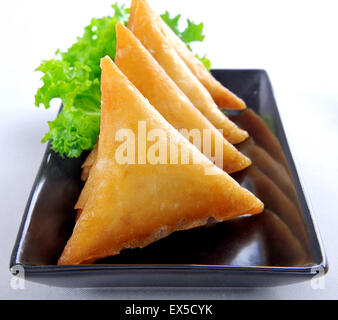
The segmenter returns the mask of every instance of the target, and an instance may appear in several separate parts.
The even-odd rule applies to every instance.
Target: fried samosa
[[[115,63],[120,69],[137,88],[164,117],[165,119],[177,129],[198,130],[203,134],[203,129],[208,129],[212,132],[210,144],[210,156],[215,157],[215,145],[223,145],[223,155],[222,168],[228,173],[236,172],[245,168],[250,165],[251,161],[240,153],[234,148],[198,109],[194,107],[190,101],[141,43],[123,24],[119,23],[116,27],[116,54]],[[82,178],[84,181],[88,179],[89,172],[97,153],[97,144],[88,157],[83,165]],[[203,144],[201,150],[203,153]],[[190,142],[194,143],[191,138]]]
[[[260,213],[263,209],[263,203],[247,190],[243,188],[226,173],[217,167],[163,118],[160,114],[121,72],[108,56],[101,60],[101,90],[102,94],[100,134],[98,145],[98,154],[89,178],[94,177],[93,189],[77,221],[72,234],[58,262],[58,265],[91,263],[97,259],[118,254],[122,249],[129,248],[143,247],[176,231],[188,229],[203,225],[211,218],[222,221],[241,215]],[[143,144],[144,136],[139,134],[140,122],[144,123],[149,133],[153,130],[160,130],[165,133],[164,141],[170,141],[170,147],[187,150],[190,157],[196,160],[192,163],[184,164],[180,155],[178,164],[171,164],[169,158],[167,164],[151,163],[149,159],[144,163],[139,163],[140,158],[144,157],[143,150],[148,155],[153,147],[145,143],[145,148],[135,148],[135,155],[138,159],[138,163],[121,163],[117,156],[117,152],[121,147],[121,141],[115,141],[121,130],[128,130],[134,133],[136,145]]]
[[[160,16],[156,14],[145,0],[133,0],[130,10],[129,26],[132,26],[136,7],[137,7],[138,3],[142,1],[144,6],[148,9],[149,14],[156,20],[156,25],[171,44],[180,57],[185,63],[197,78],[204,86],[208,90],[216,104],[221,108],[241,110],[246,108],[245,102],[224,86],[212,76],[212,75],[188,48],[184,42],[179,38],[163,20]]]
[[[234,144],[242,142],[248,137],[248,133],[240,128],[231,121],[220,111],[207,90],[194,75],[177,53],[171,44],[166,38],[157,26],[157,21],[149,11],[145,3],[141,1],[136,4],[132,18],[128,23],[128,27],[136,36],[162,67],[165,71],[190,100],[197,109],[218,129],[222,129],[224,137],[230,142]]]
[[[117,41],[115,62],[120,69],[137,88],[164,117],[165,119],[177,129],[198,130],[203,136],[203,129],[208,129],[212,132],[210,144],[210,156],[215,157],[215,145],[222,145],[223,154],[222,169],[229,173],[235,172],[243,169],[250,165],[251,161],[238,152],[202,114],[199,110],[194,107],[190,101],[178,87],[141,43],[123,24],[119,23],[116,27],[116,39]],[[89,173],[97,154],[97,143],[94,148],[82,166],[82,180],[87,180]],[[190,142],[194,143],[191,138]]]
[[[119,23],[116,27],[116,37],[117,41],[115,63],[124,74],[131,81],[144,97],[148,99],[151,105],[155,107],[167,121],[177,129],[198,130],[203,137],[203,129],[211,130],[211,138],[210,145],[212,158],[215,154],[215,145],[223,145],[223,164],[222,169],[229,173],[241,170],[250,165],[250,160],[242,154],[226,140],[216,128],[203,116],[199,110],[194,107],[190,101],[165,72],[148,51],[144,47],[141,43],[123,24]],[[205,151],[202,144],[202,152]],[[191,139],[191,143],[195,142]]]

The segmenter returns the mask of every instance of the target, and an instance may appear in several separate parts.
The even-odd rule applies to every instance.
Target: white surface
[[[338,25],[336,14],[335,1],[228,1],[204,0],[184,1],[180,0],[162,1],[149,0],[152,6],[161,13],[166,9],[173,13],[179,13],[197,22],[204,21],[206,38],[199,51],[207,54],[215,68],[262,68],[267,70],[272,82],[291,148],[308,191],[328,256],[330,271],[323,281],[324,289],[313,290],[310,282],[282,287],[263,289],[130,289],[67,289],[50,287],[26,282],[24,290],[13,290],[10,286],[9,259],[24,208],[45,148],[39,141],[47,129],[47,121],[54,118],[56,109],[46,110],[34,108],[34,95],[39,84],[39,74],[33,72],[41,60],[51,58],[57,48],[65,49],[73,43],[76,36],[82,34],[83,27],[88,24],[91,18],[109,14],[111,1],[73,1],[69,0],[49,1],[0,0],[0,28],[1,32],[0,77],[1,104],[0,109],[0,202],[1,206],[0,233],[0,298],[7,299],[127,299],[131,298],[186,299],[208,298],[219,299],[338,299],[338,260],[336,247],[338,222],[336,199],[337,195],[338,151],[338,95],[337,91],[338,57],[337,33]]]

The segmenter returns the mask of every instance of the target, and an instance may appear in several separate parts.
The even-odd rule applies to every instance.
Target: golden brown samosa
[[[100,134],[98,148],[98,155],[90,175],[95,177],[94,187],[90,195],[58,262],[61,265],[90,263],[100,258],[117,254],[123,249],[130,248],[143,247],[178,230],[188,229],[205,224],[210,217],[219,220],[226,220],[240,215],[260,213],[263,209],[263,203],[247,190],[243,188],[226,173],[217,167],[182,136],[160,115],[120,71],[109,57],[101,59],[101,88],[102,96]],[[152,163],[148,160],[140,164],[139,159],[143,157],[142,149],[135,148],[135,156],[138,160],[136,164],[118,162],[117,153],[122,144],[115,138],[123,130],[129,130],[134,133],[136,145],[143,144],[143,138],[138,131],[140,122],[144,123],[148,131],[159,130],[165,133],[165,141],[170,141],[170,146],[188,150],[189,157],[199,160],[195,163],[184,164],[180,162],[172,165],[167,157],[168,164]],[[145,151],[148,155],[152,147],[146,143]]]
[[[160,29],[163,34],[169,41],[175,50],[192,72],[210,93],[213,99],[220,108],[240,110],[247,108],[245,102],[224,86],[212,76],[212,75],[188,48],[184,42],[179,38],[163,20],[160,16],[156,14],[145,0],[133,0],[130,10],[130,16],[128,25],[132,26],[136,8],[139,2],[143,1],[143,4],[148,10],[156,22],[156,26]]]
[[[229,141],[234,144],[242,142],[248,137],[248,133],[238,127],[231,121],[220,111],[207,90],[194,75],[177,53],[171,44],[166,38],[157,26],[157,21],[149,11],[143,0],[136,4],[130,23],[128,21],[128,27],[136,36],[162,67],[165,71],[190,100],[197,109],[218,129],[222,129],[224,137]]]
[[[116,54],[115,63],[127,77],[161,114],[171,124],[177,129],[187,129],[188,131],[198,129],[203,135],[203,129],[208,129],[212,132],[211,139],[211,150],[210,154],[213,158],[215,154],[215,145],[223,145],[223,155],[222,168],[228,173],[239,171],[250,165],[251,161],[236,150],[230,143],[235,141],[227,142],[216,128],[203,115],[198,109],[194,107],[190,101],[141,43],[131,32],[119,22],[116,27]],[[97,154],[97,148],[95,147],[83,165],[82,179],[86,180]]]
[[[203,137],[203,129],[211,131],[211,156],[215,156],[215,145],[223,145],[223,164],[222,169],[229,173],[241,170],[249,166],[251,162],[225,139],[219,131],[203,116],[199,110],[194,107],[190,101],[171,79],[141,43],[123,24],[119,23],[116,27],[116,52],[115,63],[124,74],[131,81],[144,97],[148,99],[152,106],[156,108],[167,121],[177,129],[198,130]],[[202,144],[202,152],[205,151]]]
[[[211,147],[210,154],[213,158],[215,154],[215,145],[223,145],[223,156],[222,167],[226,172],[231,173],[241,170],[250,165],[251,161],[240,153],[227,141],[201,113],[198,109],[196,109],[185,95],[165,72],[163,69],[132,33],[120,23],[116,27],[116,40],[117,40],[115,61],[117,65],[128,78],[137,88],[164,117],[171,124],[177,129],[187,129],[188,131],[198,129],[203,135],[203,129],[208,129],[212,132],[211,139]],[[97,154],[97,143],[94,148],[83,164],[82,179],[86,181]]]

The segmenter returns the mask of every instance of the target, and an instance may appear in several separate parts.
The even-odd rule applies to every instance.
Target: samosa
[[[102,95],[100,132],[97,157],[89,178],[94,177],[93,189],[74,228],[73,233],[66,245],[58,263],[61,265],[90,263],[101,258],[118,254],[122,249],[129,248],[143,247],[176,231],[188,229],[203,225],[211,218],[222,221],[246,214],[257,214],[263,210],[263,203],[247,190],[243,188],[226,173],[216,166],[164,119],[161,115],[121,72],[109,57],[101,58],[101,89]],[[160,131],[164,133],[163,142],[170,141],[170,146],[181,150],[185,149],[194,162],[182,163],[182,155],[177,164],[171,164],[169,158],[170,152],[166,153],[167,164],[161,163],[152,163],[147,156],[147,161],[140,163],[140,159],[152,152],[153,145],[149,145],[143,141],[144,136],[139,134],[140,123],[145,125],[149,133]],[[138,146],[144,143],[144,148],[135,148],[134,157],[138,159],[137,163],[123,162],[116,156],[121,147],[121,141],[115,137],[121,137],[121,132],[134,133],[135,142]],[[127,159],[132,160],[132,156]]]
[[[136,8],[139,2],[143,2],[143,6],[147,8],[148,12],[153,18],[157,28],[159,28],[163,34],[171,44],[180,57],[193,73],[209,92],[219,108],[224,108],[228,109],[241,110],[246,108],[245,102],[215,79],[212,75],[188,48],[186,45],[172,30],[162,19],[159,15],[156,14],[145,0],[133,0],[131,5],[128,26],[132,28]]]
[[[136,5],[130,24],[128,21],[128,27],[136,36],[162,67],[165,71],[190,100],[197,109],[218,129],[222,129],[224,137],[229,141],[234,144],[242,142],[248,137],[248,133],[240,128],[231,121],[220,111],[206,88],[200,82],[191,71],[177,53],[171,44],[166,38],[157,26],[157,21],[149,11],[143,1],[139,1]]]
[[[222,169],[229,173],[235,172],[243,169],[250,165],[250,160],[242,154],[226,140],[218,130],[203,116],[199,110],[194,107],[190,101],[165,72],[162,68],[134,35],[120,23],[116,27],[116,42],[117,40],[115,63],[124,74],[140,92],[161,114],[167,121],[177,129],[187,129],[188,132],[195,132],[191,130],[198,130],[200,139],[196,139],[200,142],[203,141],[203,130],[209,130],[210,134],[210,140],[205,142],[209,145],[204,148],[201,142],[202,152],[206,149],[210,150],[210,155],[206,154],[210,158],[214,158],[216,154],[215,150],[216,146],[221,146]],[[92,164],[92,159],[89,157],[84,165],[85,167]],[[191,134],[190,141],[194,143]]]
[[[165,119],[177,129],[186,129],[190,132],[197,129],[203,137],[203,129],[210,130],[211,134],[210,139],[210,156],[215,158],[215,145],[222,146],[222,158],[219,162],[223,165],[221,167],[228,173],[232,173],[243,169],[250,165],[251,161],[240,153],[234,148],[198,109],[194,107],[190,101],[141,43],[131,32],[119,22],[116,27],[116,54],[115,63],[127,77],[137,88],[164,117]],[[97,154],[97,144],[83,164],[82,179],[87,180],[89,173]],[[204,148],[202,144],[202,153]],[[191,138],[190,142],[194,143]]]

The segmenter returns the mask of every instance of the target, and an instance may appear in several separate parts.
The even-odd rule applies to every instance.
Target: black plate
[[[187,231],[177,232],[142,249],[126,249],[119,255],[101,260],[92,265],[70,266],[59,266],[55,265],[72,231],[74,224],[74,216],[73,207],[83,185],[80,179],[80,167],[86,155],[76,159],[62,159],[52,151],[48,146],[26,207],[22,222],[11,257],[10,266],[13,273],[23,266],[25,279],[56,286],[73,287],[144,286],[208,286],[212,287],[239,286],[272,286],[308,280],[318,274],[325,274],[328,268],[323,248],[289,149],[268,76],[264,70],[214,70],[213,74],[225,85],[245,100],[249,109],[243,112],[232,112],[229,116],[240,126],[249,131],[251,138],[238,146],[241,151],[249,155],[253,162],[251,167],[232,176],[258,196],[265,204],[266,210],[261,215],[248,216],[210,226]]]

